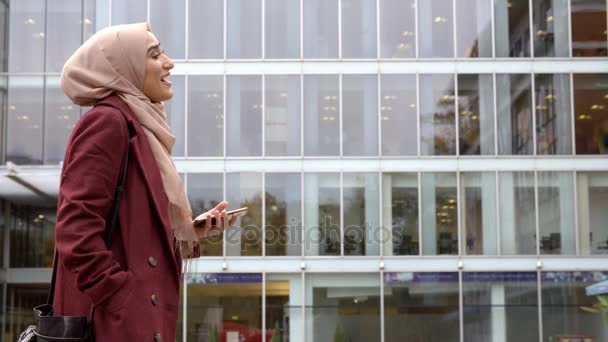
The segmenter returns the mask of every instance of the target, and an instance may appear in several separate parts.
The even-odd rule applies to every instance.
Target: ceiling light
[[[548,16],[546,20],[548,22],[552,22],[554,19],[554,17],[552,16]]]

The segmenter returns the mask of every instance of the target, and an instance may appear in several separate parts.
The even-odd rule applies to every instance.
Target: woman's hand
[[[228,207],[228,201],[222,201],[214,208],[198,216],[196,220],[200,220],[204,219],[204,224],[202,225],[194,226],[196,232],[199,238],[202,239],[214,236],[217,236],[222,233],[224,229],[235,224],[237,219],[237,215],[233,215],[230,220],[228,220],[226,208]]]

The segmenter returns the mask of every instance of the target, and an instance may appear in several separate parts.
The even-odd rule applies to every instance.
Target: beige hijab
[[[179,247],[184,257],[198,257],[198,238],[192,223],[192,212],[183,186],[171,157],[171,151],[176,139],[170,132],[163,104],[151,102],[143,93],[143,87],[145,71],[145,61],[147,50],[147,31],[151,30],[147,23],[139,23],[108,27],[98,32],[85,42],[65,63],[61,77],[61,86],[64,92],[76,105],[89,106],[110,95],[115,93],[129,106],[138,121],[142,126],[152,151],[159,167],[165,193],[169,203],[168,209],[170,222],[175,238],[180,242]]]

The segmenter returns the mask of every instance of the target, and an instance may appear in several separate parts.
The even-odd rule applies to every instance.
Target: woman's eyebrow
[[[147,53],[148,53],[153,50],[155,49],[159,49],[160,47],[160,43],[152,46],[151,46],[147,49]]]

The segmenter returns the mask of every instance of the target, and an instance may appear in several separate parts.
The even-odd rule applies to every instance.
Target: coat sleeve
[[[113,108],[99,106],[84,115],[74,129],[67,150],[61,177],[56,229],[56,243],[61,260],[66,269],[76,274],[78,289],[88,295],[94,305],[104,307],[108,310],[119,309],[133,284],[133,277],[130,271],[124,269],[113,257],[111,251],[107,250],[104,241],[106,226],[106,218],[109,214],[126,151],[128,135],[126,120],[119,111]]]

